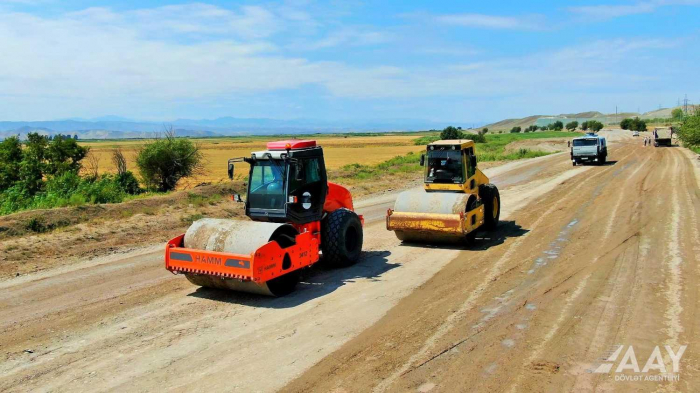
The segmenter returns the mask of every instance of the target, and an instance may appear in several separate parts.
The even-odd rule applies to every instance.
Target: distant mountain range
[[[150,138],[163,133],[166,128],[172,127],[177,136],[202,137],[257,135],[356,132],[417,131],[433,129],[442,129],[449,125],[466,127],[462,122],[438,122],[410,119],[331,121],[314,119],[302,119],[284,120],[264,118],[245,118],[223,117],[215,119],[178,119],[173,121],[157,122],[141,121],[115,116],[104,116],[90,119],[74,118],[51,121],[0,121],[0,139],[15,135],[25,138],[28,133],[35,132],[46,135],[65,134],[76,135],[81,139],[121,139]],[[537,115],[516,119],[507,119],[484,126],[494,130],[507,130],[517,126],[525,128],[544,119],[596,119],[607,124],[626,117],[655,118],[669,118],[673,108],[665,108],[641,114],[633,113],[605,114],[593,111],[572,114],[550,115]],[[475,123],[481,128],[481,123]]]
[[[443,128],[453,123],[434,122],[422,120],[403,119],[352,121],[331,121],[308,119],[282,120],[262,118],[241,118],[227,117],[199,120],[185,119],[163,122],[147,122],[128,119],[116,116],[105,116],[91,119],[74,118],[52,121],[0,121],[0,138],[16,135],[25,138],[27,133],[34,132],[47,135],[64,134],[76,135],[81,139],[107,139],[150,138],[172,127],[177,136],[204,137],[248,135],[350,132],[414,131]]]

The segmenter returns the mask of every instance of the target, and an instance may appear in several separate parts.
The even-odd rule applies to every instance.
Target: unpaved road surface
[[[0,391],[271,391],[281,389],[292,391],[467,391],[653,390],[690,391],[700,385],[699,246],[700,187],[694,159],[682,149],[643,148],[638,140],[623,138],[610,146],[609,166],[572,167],[565,153],[488,169],[487,173],[501,190],[503,209],[499,229],[482,237],[472,248],[403,246],[384,226],[383,215],[393,203],[392,194],[358,202],[358,210],[365,215],[365,255],[357,266],[339,270],[310,269],[295,294],[277,299],[198,288],[164,270],[161,245],[119,255],[107,256],[0,282]],[[670,368],[671,362],[663,346],[688,346],[680,362],[680,379],[667,382],[615,382],[615,373],[591,373],[617,344],[634,347],[641,369],[657,344]]]

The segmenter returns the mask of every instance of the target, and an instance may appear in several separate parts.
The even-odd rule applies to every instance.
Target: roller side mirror
[[[229,179],[233,180],[234,170],[234,164],[230,162],[228,164],[228,175]]]

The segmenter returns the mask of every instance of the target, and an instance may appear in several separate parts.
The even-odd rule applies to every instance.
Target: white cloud
[[[105,108],[118,101],[153,103],[177,100],[212,99],[218,96],[249,94],[299,88],[309,84],[330,87],[339,78],[354,78],[355,83],[387,76],[387,67],[367,67],[356,69],[337,62],[313,61],[283,53],[273,39],[282,31],[290,31],[289,21],[270,10],[257,7],[243,7],[236,12],[202,4],[194,4],[121,12],[105,8],[92,8],[51,18],[41,17],[26,13],[0,13],[0,51],[3,55],[3,64],[0,68],[0,94],[4,101],[0,108],[0,119],[16,115],[11,104],[21,97],[23,101],[53,102],[57,105],[79,102],[101,103]],[[385,37],[368,32],[358,33],[342,30],[319,46],[381,42]],[[294,20],[307,19],[294,14]],[[38,113],[42,113],[42,108],[33,108]]]
[[[290,45],[290,49],[301,50],[315,50],[335,47],[340,45],[361,46],[383,44],[391,41],[393,37],[389,34],[384,32],[374,31],[365,27],[345,27],[330,33],[321,39],[315,40],[303,40]]]
[[[463,14],[452,14],[435,16],[434,18],[437,22],[457,26],[481,28],[496,29],[531,30],[541,29],[544,18],[541,16],[535,15],[517,16],[519,17],[509,16],[502,16],[478,14],[468,13]]]
[[[696,0],[657,0],[655,1],[646,1],[629,4],[604,5],[588,6],[570,7],[569,10],[574,13],[596,18],[605,19],[610,19],[629,15],[653,13],[659,8],[664,6],[683,5],[700,5],[700,1]]]
[[[302,11],[269,7],[245,7],[230,9],[202,4],[186,4],[120,12],[107,8],[91,8],[78,12],[50,17],[41,17],[26,13],[0,13],[0,50],[3,60],[0,70],[0,119],[36,118],[102,115],[125,103],[157,111],[170,102],[217,103],[233,97],[261,97],[267,93],[287,92],[311,86],[329,96],[349,100],[404,100],[435,97],[487,97],[526,94],[533,91],[562,92],[574,89],[585,91],[598,88],[627,89],[657,76],[659,71],[649,63],[638,61],[632,69],[625,55],[634,51],[649,53],[648,49],[668,49],[669,43],[657,40],[611,40],[520,57],[445,64],[443,60],[424,66],[410,65],[397,56],[396,61],[383,65],[364,65],[358,62],[322,61],[319,56],[304,58],[298,50],[382,43],[398,37],[363,27],[344,27],[322,34],[298,33],[298,24],[320,26],[313,16]],[[668,62],[663,75],[672,74],[674,65]],[[514,26],[507,23],[491,21],[492,26]],[[298,44],[296,52],[288,47],[290,42]],[[93,113],[86,113],[83,108],[92,108]],[[435,50],[443,50],[436,41]]]
[[[374,98],[444,96],[467,97],[484,97],[526,94],[537,94],[541,92],[558,93],[599,89],[637,89],[639,81],[651,81],[657,78],[656,73],[647,72],[655,69],[651,61],[649,70],[640,65],[634,69],[629,68],[628,58],[630,53],[635,53],[638,61],[645,60],[637,53],[652,50],[671,49],[673,45],[661,40],[626,40],[619,39],[595,42],[532,55],[495,60],[447,65],[438,67],[403,70],[387,70],[383,73],[375,70],[369,75],[349,73],[343,77],[328,83],[328,87],[337,95],[349,97]]]

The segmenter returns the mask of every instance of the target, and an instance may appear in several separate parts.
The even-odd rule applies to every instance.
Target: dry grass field
[[[336,169],[348,164],[356,163],[370,165],[382,162],[393,157],[422,150],[421,146],[414,145],[413,141],[425,134],[397,135],[391,134],[379,136],[313,136],[323,148],[328,169]],[[204,168],[201,174],[182,181],[177,188],[187,189],[201,183],[216,183],[227,179],[227,160],[234,157],[249,156],[251,152],[265,149],[266,141],[281,139],[277,137],[252,137],[248,138],[236,137],[234,138],[212,138],[192,139],[195,143],[199,145],[204,155]],[[115,172],[115,168],[111,160],[112,151],[116,148],[120,148],[128,159],[129,170],[137,173],[135,162],[136,152],[147,140],[125,140],[121,141],[87,141],[81,144],[90,147],[91,154],[95,155],[98,159],[99,165],[99,172],[106,173]],[[239,165],[236,169],[236,175],[247,175],[245,166]]]

